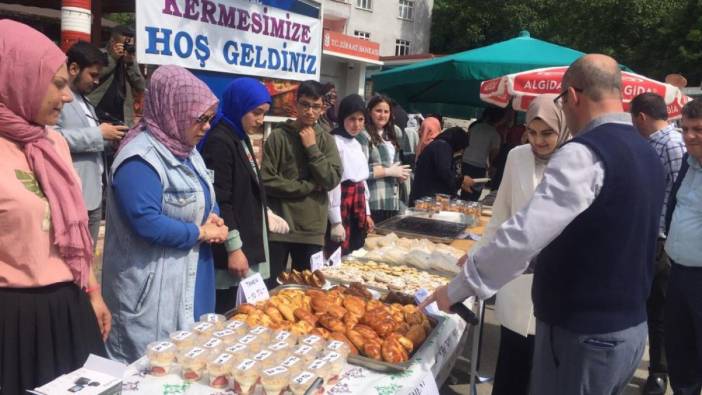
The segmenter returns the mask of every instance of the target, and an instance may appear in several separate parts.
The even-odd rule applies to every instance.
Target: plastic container
[[[225,348],[224,352],[231,354],[235,364],[239,363],[245,359],[253,356],[253,354],[248,347],[248,346],[240,343],[236,343],[236,344],[229,346]]]
[[[213,337],[221,340],[227,346],[232,345],[237,342],[237,341],[240,336],[236,334],[234,330],[225,328],[225,329],[219,331],[213,332]]]
[[[339,376],[343,371],[346,366],[346,357],[339,353],[334,351],[330,351],[322,355],[321,359],[326,362],[330,370],[330,375],[329,380]]]
[[[230,320],[225,324],[225,328],[233,330],[238,336],[242,336],[246,334],[249,330],[247,325],[243,321],[235,320]]]
[[[199,338],[203,339],[209,339],[212,335],[215,332],[216,328],[214,324],[210,322],[199,322],[192,325],[191,331],[196,334]]]
[[[232,374],[241,391],[241,395],[249,394],[258,380],[260,371],[260,366],[252,359],[245,359],[233,367]]]
[[[340,354],[346,359],[351,350],[349,346],[345,342],[336,340],[331,340],[326,343],[325,351],[331,351],[336,352]]]
[[[183,380],[190,382],[195,382],[200,380],[204,373],[209,356],[208,351],[201,347],[194,347],[179,356],[178,361],[181,367],[181,376]]]
[[[234,362],[233,356],[228,353],[222,353],[209,360],[206,367],[207,369],[209,385],[214,388],[220,389],[229,388],[232,383],[232,379],[231,375]]]
[[[272,330],[264,326],[259,326],[252,328],[249,332],[249,334],[254,335],[260,338],[263,343],[267,343],[270,341],[272,334]]]
[[[226,324],[226,318],[224,315],[218,314],[209,313],[201,315],[199,321],[202,322],[209,322],[214,324],[217,330],[225,329],[224,328]]]
[[[279,342],[268,346],[268,350],[272,351],[276,361],[280,362],[292,353],[293,349],[293,346],[291,346],[286,342]]]
[[[256,353],[260,351],[263,347],[262,339],[255,335],[247,334],[239,339],[238,342],[247,346],[251,352]]]
[[[261,372],[261,383],[267,395],[279,395],[283,389],[289,385],[290,372],[287,368],[280,366],[276,366],[271,368],[265,369]]]
[[[190,331],[178,331],[170,334],[169,338],[171,342],[175,344],[178,352],[184,351],[195,346],[197,339],[197,335]]]
[[[317,354],[317,352],[311,347],[307,345],[300,345],[293,351],[293,355],[303,360],[305,364],[315,359]]]
[[[291,355],[282,361],[280,365],[287,368],[290,372],[291,376],[295,376],[304,370],[305,366],[305,362],[300,358],[293,355]]]
[[[326,360],[322,359],[316,359],[308,364],[305,370],[310,372],[322,378],[326,384],[329,380],[333,376],[331,366]]]
[[[295,395],[304,395],[313,383],[318,376],[314,373],[307,371],[303,371],[295,375],[291,375],[291,379],[289,385],[291,392]]]
[[[298,340],[298,336],[288,331],[282,330],[278,330],[273,332],[272,340],[270,341],[277,342],[285,342],[292,346],[296,345]]]
[[[177,350],[175,344],[169,341],[161,341],[157,342],[152,342],[147,346],[146,353],[149,363],[149,373],[154,376],[164,376],[171,372],[171,370],[175,363]]]
[[[277,365],[279,361],[275,356],[273,352],[269,350],[263,350],[255,354],[253,358],[257,363],[261,369],[267,369]]]
[[[206,349],[210,356],[220,353],[226,346],[224,342],[220,339],[216,337],[212,337],[208,339],[203,341],[202,341],[200,345],[202,348]]]
[[[300,340],[300,345],[306,345],[312,348],[317,352],[321,351],[325,346],[325,340],[321,336],[315,335],[307,335]]]

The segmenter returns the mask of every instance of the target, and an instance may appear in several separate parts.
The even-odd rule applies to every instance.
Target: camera
[[[124,50],[130,54],[134,54],[136,51],[136,46],[134,41],[134,37],[126,37],[124,43]]]

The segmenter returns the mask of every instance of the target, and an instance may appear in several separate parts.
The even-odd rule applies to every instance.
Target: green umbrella
[[[474,111],[471,107],[485,107],[486,103],[480,101],[479,90],[482,81],[517,72],[545,67],[569,65],[585,53],[533,38],[526,31],[522,31],[518,37],[491,45],[381,72],[372,76],[374,91],[389,95],[409,111],[429,112],[444,109],[443,115],[455,116],[463,118],[471,116]]]

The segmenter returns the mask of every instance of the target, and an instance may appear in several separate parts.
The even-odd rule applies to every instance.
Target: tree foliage
[[[608,54],[637,72],[661,80],[669,73],[682,73],[692,85],[699,85],[702,78],[702,70],[699,66],[702,59],[702,0],[491,0],[487,1],[469,0],[435,0],[433,11],[431,49],[432,53],[451,53],[479,47],[514,37],[522,30],[528,30],[533,37],[552,42],[588,53],[595,52]]]

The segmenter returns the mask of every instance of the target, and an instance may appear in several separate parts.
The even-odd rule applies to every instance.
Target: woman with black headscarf
[[[432,196],[438,193],[455,196],[462,185],[463,178],[456,170],[454,158],[454,154],[461,152],[469,145],[469,136],[461,127],[452,127],[442,133],[422,151],[417,161],[414,181],[411,188],[410,205],[414,205],[415,200],[427,196]]]

